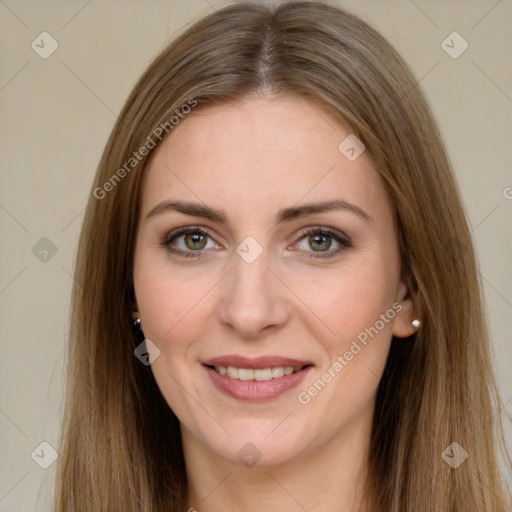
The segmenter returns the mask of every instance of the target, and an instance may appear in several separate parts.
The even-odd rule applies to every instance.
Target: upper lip
[[[203,364],[207,366],[229,366],[241,368],[253,369],[275,367],[300,367],[313,364],[309,361],[284,357],[267,355],[256,357],[250,357],[239,355],[224,355],[203,361]]]

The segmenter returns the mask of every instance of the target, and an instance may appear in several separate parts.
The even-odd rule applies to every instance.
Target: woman
[[[91,194],[78,250],[69,361],[69,383],[56,502],[57,511],[283,510],[334,511],[506,511],[508,498],[500,477],[491,418],[500,403],[490,365],[489,346],[469,230],[440,136],[418,85],[400,57],[371,27],[344,11],[320,3],[292,2],[274,8],[240,3],[215,12],[194,24],[152,63],[132,92],[107,143]]]

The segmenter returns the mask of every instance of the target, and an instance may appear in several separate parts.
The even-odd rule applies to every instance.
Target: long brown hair
[[[490,348],[471,236],[444,146],[422,92],[402,59],[378,33],[351,13],[317,2],[291,2],[272,7],[243,2],[221,9],[199,20],[165,49],[148,68],[128,98],[104,150],[86,212],[77,255],[73,296],[66,400],[56,497],[55,512],[156,512],[185,510],[187,485],[178,420],[161,395],[150,369],[135,358],[131,321],[133,259],[142,182],[151,149],[167,131],[172,137],[171,117],[185,105],[197,102],[197,108],[257,93],[304,97],[350,125],[365,145],[390,194],[395,211],[403,269],[416,288],[422,325],[417,334],[406,340],[394,339],[378,392],[370,450],[368,498],[377,510],[388,512],[506,512],[509,497],[499,473],[495,439],[501,440],[500,404],[490,361]],[[453,441],[467,451],[469,457],[456,469],[446,461],[454,454]],[[497,410],[497,432],[492,421]]]

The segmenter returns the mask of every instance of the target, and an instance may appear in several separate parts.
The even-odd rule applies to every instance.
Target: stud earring
[[[411,323],[414,328],[417,329],[419,328],[421,324],[420,320],[416,319],[414,319]]]

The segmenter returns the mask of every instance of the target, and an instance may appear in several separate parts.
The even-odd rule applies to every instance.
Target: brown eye
[[[323,258],[334,256],[347,249],[352,247],[352,241],[348,236],[341,232],[336,231],[323,227],[318,227],[305,230],[302,233],[302,237],[296,245],[296,247],[310,256],[310,257]]]
[[[309,236],[308,241],[311,248],[315,251],[325,251],[331,248],[332,242],[332,238],[323,234],[317,234]]]
[[[203,249],[206,245],[207,241],[207,236],[201,233],[197,232],[189,233],[184,235],[184,242],[187,248],[193,250],[199,250]]]
[[[207,231],[200,228],[190,227],[185,227],[170,233],[166,236],[162,242],[162,245],[166,247],[169,252],[182,256],[189,257],[198,257],[206,251],[213,249],[220,249],[219,245],[215,243]]]

